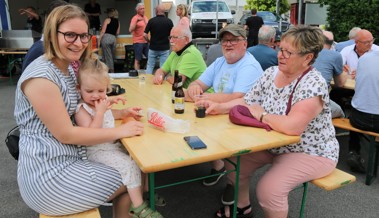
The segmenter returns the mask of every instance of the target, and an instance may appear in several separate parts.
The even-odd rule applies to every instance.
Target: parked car
[[[218,24],[217,33],[222,27],[224,22],[226,24],[234,23],[233,14],[235,14],[235,11],[230,9],[224,0],[196,0],[191,2],[191,5],[189,10],[190,20],[190,25],[193,37],[194,38],[201,36],[202,37],[211,37],[215,35],[216,27],[217,18],[218,20]],[[217,10],[217,2],[218,4],[218,13]]]
[[[262,17],[263,20],[265,25],[273,26],[273,27],[277,29],[277,33],[280,33],[279,29],[279,25],[281,17],[275,13],[268,11],[258,11],[256,15]],[[238,24],[243,25],[245,25],[246,21],[247,18],[252,16],[251,11],[244,11],[243,15],[238,23]],[[284,32],[288,30],[290,28],[291,24],[284,19],[282,19],[282,32]]]

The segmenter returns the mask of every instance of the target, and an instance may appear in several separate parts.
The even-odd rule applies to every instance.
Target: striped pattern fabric
[[[39,213],[47,215],[64,215],[81,212],[98,206],[105,202],[122,184],[120,175],[115,169],[101,164],[88,161],[86,157],[86,148],[79,146],[61,143],[56,139],[52,135],[36,114],[28,100],[19,87],[23,84],[23,82],[31,78],[45,78],[56,84],[60,90],[68,112],[71,117],[74,113],[79,99],[79,95],[76,89],[76,78],[71,66],[69,70],[71,76],[64,76],[58,68],[50,61],[41,56],[29,65],[23,73],[18,82],[16,91],[15,110],[14,114],[21,133],[19,142],[20,152],[18,166],[18,183],[21,195],[26,204]]]

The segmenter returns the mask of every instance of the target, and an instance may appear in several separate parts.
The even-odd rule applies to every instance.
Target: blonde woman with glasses
[[[58,216],[72,214],[98,207],[108,201],[113,200],[113,217],[129,217],[130,198],[119,172],[114,168],[88,160],[86,153],[86,147],[119,139],[143,134],[143,124],[137,121],[132,121],[114,128],[95,128],[81,127],[74,125],[71,119],[74,114],[80,97],[76,88],[77,82],[75,74],[69,63],[76,61],[85,61],[91,56],[91,36],[89,32],[89,21],[85,12],[79,7],[72,5],[66,5],[55,8],[46,19],[44,31],[44,45],[45,53],[30,64],[25,70],[19,80],[16,88],[15,119],[20,128],[18,175],[18,184],[21,196],[27,205],[38,213],[53,216]]]

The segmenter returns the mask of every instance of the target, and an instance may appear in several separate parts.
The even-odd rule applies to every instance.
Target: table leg
[[[155,173],[148,173],[148,182],[149,188],[150,204],[150,208],[153,210],[155,210]]]
[[[241,155],[237,156],[237,162],[235,168],[236,176],[235,180],[234,201],[233,214],[233,218],[236,218],[237,216],[237,207],[238,199],[239,183],[240,166],[240,156]]]

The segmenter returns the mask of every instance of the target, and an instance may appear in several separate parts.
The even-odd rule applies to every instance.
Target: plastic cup
[[[209,98],[208,97],[204,95],[196,95],[195,98],[195,109],[196,117],[199,118],[204,118],[206,115],[205,111],[206,111],[205,101]]]
[[[139,69],[141,70],[138,70],[139,83],[141,84],[145,84],[146,80],[146,71],[143,69]]]

